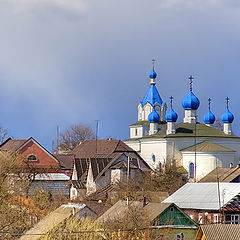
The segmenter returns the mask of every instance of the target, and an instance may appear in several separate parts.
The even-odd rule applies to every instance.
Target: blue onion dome
[[[171,108],[166,114],[165,116],[165,120],[168,122],[176,122],[178,117],[177,113]]]
[[[157,75],[157,74],[154,69],[154,67],[149,75],[149,78],[152,79],[156,79]]]
[[[232,123],[234,119],[234,116],[229,110],[228,108],[222,116],[222,122],[225,123]]]
[[[212,110],[208,110],[208,111],[204,116],[204,123],[207,124],[214,124],[215,120],[215,116],[214,115],[211,111]]]
[[[151,123],[158,123],[160,119],[160,117],[158,113],[157,113],[155,109],[153,109],[153,110],[148,116],[148,121]]]
[[[182,100],[182,105],[185,110],[197,110],[200,104],[200,102],[198,98],[193,94],[194,93],[190,91],[188,95]]]

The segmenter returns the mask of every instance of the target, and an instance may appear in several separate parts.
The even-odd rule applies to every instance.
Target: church
[[[184,113],[184,117],[181,123],[176,124],[178,117],[177,113],[173,110],[173,97],[170,97],[170,106],[167,112],[167,103],[163,101],[157,89],[156,84],[157,74],[155,71],[153,61],[153,67],[149,77],[150,81],[148,90],[142,101],[138,104],[138,118],[136,123],[130,125],[130,138],[124,141],[129,146],[139,153],[144,160],[154,169],[161,169],[165,164],[169,163],[184,167],[188,173],[188,177],[194,181],[198,181],[217,167],[234,167],[239,164],[240,156],[240,138],[232,133],[232,123],[234,119],[234,115],[229,111],[229,98],[226,98],[226,111],[222,114],[223,129],[221,130],[214,127],[215,117],[211,110],[211,99],[208,99],[209,103],[209,108],[207,112],[204,116],[204,123],[197,122],[197,111],[200,105],[200,101],[194,93],[192,88],[193,78],[192,76],[189,77],[190,83],[190,89],[182,101],[182,105]]]

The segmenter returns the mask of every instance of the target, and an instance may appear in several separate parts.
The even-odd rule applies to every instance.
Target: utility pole
[[[195,143],[195,148],[194,155],[195,159],[194,168],[194,182],[197,182],[196,175],[197,156],[196,152],[197,150],[197,145],[196,147],[197,143],[197,132],[196,134],[197,130],[197,116],[196,114],[196,118],[195,122],[196,120],[194,127],[195,125],[195,132],[194,130],[195,134],[195,139],[194,137],[195,140],[194,145]]]
[[[128,194],[130,194],[128,192],[129,188],[129,184],[130,170],[130,155],[128,155],[127,162],[128,160],[127,165],[127,207],[129,204],[129,198]]]

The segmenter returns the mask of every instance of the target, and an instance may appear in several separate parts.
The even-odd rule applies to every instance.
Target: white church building
[[[223,131],[214,127],[215,117],[210,109],[211,98],[209,101],[209,109],[204,118],[204,123],[197,122],[197,110],[200,104],[199,100],[194,94],[192,90],[192,83],[193,77],[189,76],[190,82],[190,91],[182,101],[182,105],[185,113],[184,118],[182,123],[176,124],[178,116],[172,106],[172,97],[170,97],[171,101],[170,110],[167,112],[167,105],[161,98],[156,87],[156,81],[157,75],[153,67],[152,71],[149,76],[150,80],[150,84],[147,92],[145,96],[138,106],[138,119],[136,123],[130,125],[130,138],[124,141],[129,146],[139,153],[148,164],[153,168],[160,168],[167,162],[176,163],[177,166],[182,166],[187,170],[189,177],[198,181],[199,180],[217,167],[234,167],[239,164],[240,156],[240,137],[233,135],[231,126],[234,118],[233,114],[229,111],[229,98],[226,98],[227,102],[226,112],[222,115]]]

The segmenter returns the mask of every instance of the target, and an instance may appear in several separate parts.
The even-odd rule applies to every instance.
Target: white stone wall
[[[140,140],[136,140],[134,141],[124,141],[125,145],[126,144],[134,150],[140,153],[141,151],[141,144]]]
[[[221,167],[229,167],[230,163],[234,163],[235,154],[230,152],[229,153],[224,152],[220,153],[212,152],[196,152],[196,177],[197,181],[199,180],[216,168],[216,166]],[[183,152],[182,155],[183,162],[183,166],[188,172],[190,163],[193,163],[195,166],[195,153],[193,152]]]
[[[133,125],[135,126],[130,126],[130,138],[140,138],[144,136],[143,127],[144,126],[138,125]],[[136,130],[137,128],[137,132]]]
[[[196,123],[196,110],[186,110],[184,111],[185,115],[183,121],[185,123]]]
[[[159,163],[164,164],[167,158],[166,149],[166,143],[167,143],[165,139],[158,139],[152,138],[154,139],[142,139],[141,144],[141,150],[140,154],[143,159],[153,168],[155,168],[159,166]],[[155,156],[155,163],[153,162],[152,157],[154,154]]]
[[[175,159],[177,166],[184,166],[182,154],[180,150],[195,145],[195,138],[169,138],[165,139],[161,138],[157,139],[156,137],[151,139],[141,139],[138,141],[130,141],[124,142],[136,151],[138,151],[143,159],[154,169],[154,168],[159,166],[159,162],[163,163],[168,160]],[[218,144],[236,151],[236,152],[231,153],[231,157],[230,160],[226,159],[226,166],[229,167],[229,161],[233,163],[234,168],[240,161],[240,139],[222,138],[197,138],[196,141],[197,144],[205,141],[209,141]],[[154,165],[152,159],[153,154],[155,156],[156,160]],[[221,161],[225,161],[223,158]],[[188,170],[188,166],[186,169]]]
[[[138,106],[138,121],[148,121],[148,115],[152,112],[153,108],[150,103],[146,103],[142,108],[142,106],[140,103]],[[166,110],[167,108],[166,103],[163,107],[161,104],[157,103],[154,106],[156,111],[159,115],[160,116],[160,120],[163,121],[165,120]]]
[[[152,111],[152,106],[148,103],[144,105],[143,108],[143,117],[144,115],[143,120],[148,121],[148,117],[149,115]]]

